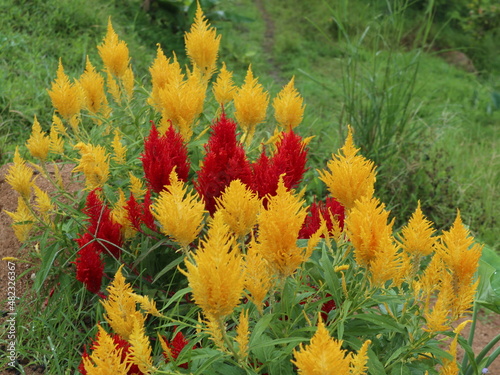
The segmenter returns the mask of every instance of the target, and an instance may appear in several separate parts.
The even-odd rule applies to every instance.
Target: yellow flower
[[[374,190],[374,185],[376,180],[373,162],[356,153],[360,150],[355,148],[352,138],[352,131],[350,126],[348,136],[344,145],[341,149],[342,154],[332,155],[332,159],[327,164],[329,171],[318,171],[321,179],[327,186],[330,193],[334,197],[348,210],[352,208],[356,200],[364,196],[372,197]]]
[[[53,117],[53,123],[52,125],[55,130],[56,128],[57,133],[62,135],[66,135],[67,136],[68,134],[64,125],[62,121],[58,116],[54,114]]]
[[[204,204],[199,198],[198,193],[188,193],[186,185],[178,179],[176,172],[172,171],[170,175],[170,184],[166,190],[162,190],[159,196],[151,207],[153,215],[160,223],[163,233],[173,238],[182,248],[187,250],[189,244],[195,240],[201,230],[205,211]]]
[[[129,353],[129,358],[130,362],[138,366],[139,370],[144,374],[149,374],[155,371],[154,366],[153,368],[151,353],[152,355],[152,349],[150,344],[149,339],[145,334],[144,325],[144,320],[140,320],[134,319],[133,325],[133,329],[128,339],[128,341],[131,345]]]
[[[114,153],[113,159],[119,164],[125,164],[126,162],[126,155],[127,149],[121,142],[121,134],[119,130],[115,129],[114,133],[114,137],[112,142],[112,146]]]
[[[259,251],[279,278],[284,278],[294,273],[301,263],[307,259],[307,249],[297,247],[298,235],[307,213],[303,206],[304,202],[301,198],[302,194],[294,195],[292,191],[288,191],[284,185],[283,180],[283,176],[280,176],[276,195],[269,197],[267,209],[261,211],[258,218],[259,232],[258,230]]]
[[[294,85],[294,76],[290,81],[281,91],[273,101],[273,105],[275,112],[275,118],[279,125],[288,131],[290,131],[302,122],[305,106],[303,104],[303,99],[295,88]]]
[[[32,156],[39,159],[43,161],[46,160],[49,151],[50,145],[50,138],[43,132],[39,123],[35,115],[31,135],[27,142],[27,146]]]
[[[351,361],[351,370],[350,375],[361,375],[365,374],[368,369],[367,365],[368,359],[368,347],[371,343],[371,340],[366,340],[363,344],[359,351],[357,355],[353,355],[353,359]]]
[[[123,348],[117,348],[113,338],[98,324],[98,332],[97,339],[93,346],[93,353],[88,357],[83,357],[83,362],[87,375],[110,375],[127,374],[130,368],[131,364],[128,360],[128,354],[122,362],[122,356]]]
[[[238,344],[238,356],[240,361],[244,361],[248,355],[249,331],[248,310],[242,310],[240,314],[239,323],[236,329],[236,336],[235,340]]]
[[[220,198],[216,198],[217,204],[217,209],[221,211],[224,220],[236,235],[236,237],[242,237],[249,233],[257,221],[257,216],[261,207],[261,201],[255,193],[239,180],[233,180],[225,190]]]
[[[127,203],[126,198],[124,192],[120,189],[118,189],[119,195],[119,199],[115,204],[111,212],[112,217],[113,221],[120,224],[122,232],[126,239],[132,238],[137,232],[133,227],[128,217],[128,212],[126,208],[125,208]]]
[[[125,71],[125,72],[122,78],[123,87],[124,87],[127,98],[129,101],[132,97],[135,83],[134,78],[134,74],[132,68],[129,66]]]
[[[167,126],[169,119],[172,124],[181,134],[185,142],[189,141],[193,133],[193,123],[203,110],[203,106],[206,94],[206,85],[201,79],[199,68],[194,67],[192,71],[188,73],[187,79],[178,86],[174,85],[166,85],[160,92],[160,105],[162,109],[162,118],[163,126]]]
[[[193,65],[196,65],[201,71],[203,76],[206,81],[211,77],[216,68],[216,62],[220,43],[221,35],[217,36],[215,28],[211,28],[204,16],[201,8],[198,2],[194,23],[191,26],[190,31],[185,34],[185,39],[186,53]]]
[[[84,105],[86,109],[94,114],[101,112],[104,114],[110,112],[107,108],[108,104],[104,89],[104,79],[101,74],[95,71],[95,69],[87,55],[86,67],[78,82],[83,92],[84,101]]]
[[[34,185],[34,190],[36,199],[34,205],[37,210],[47,223],[48,221],[48,213],[53,210],[54,207],[49,196],[46,192],[42,190],[36,185]]]
[[[88,144],[79,143],[73,147],[80,151],[81,157],[79,164],[73,170],[73,172],[82,172],[85,176],[86,190],[92,190],[98,187],[102,187],[108,179],[109,175],[109,162],[108,158],[109,156],[106,151],[102,146],[95,146]]]
[[[13,219],[13,227],[14,233],[17,239],[21,242],[25,242],[28,238],[30,232],[34,224],[35,218],[29,209],[24,199],[18,196],[18,203],[17,210],[14,212],[4,211]]]
[[[109,295],[107,299],[101,301],[102,304],[106,312],[104,315],[105,319],[110,325],[114,332],[120,335],[123,339],[128,340],[134,329],[134,324],[138,324],[143,325],[145,318],[136,308],[136,301],[133,296],[133,291],[130,285],[126,283],[121,271],[123,267],[123,264],[117,271],[113,281],[107,288]]]
[[[234,239],[229,232],[229,228],[223,221],[220,213],[216,212],[210,225],[207,236],[191,259],[186,258],[185,263],[188,271],[180,270],[187,276],[192,292],[194,301],[202,309],[205,316],[213,323],[219,323],[227,316],[232,313],[234,309],[239,303],[243,293],[244,279],[243,259]]]
[[[132,293],[132,296],[136,302],[140,304],[141,308],[142,309],[148,314],[150,314],[157,317],[163,317],[163,315],[157,309],[155,301],[146,296],[137,295]]]
[[[224,62],[215,82],[213,84],[213,92],[217,102],[222,106],[226,105],[229,102],[233,99],[236,88],[232,79],[232,72],[228,71]]]
[[[293,355],[295,359],[291,361],[298,367],[298,373],[306,375],[327,374],[350,374],[350,369],[351,355],[345,350],[341,349],[343,341],[339,341],[332,338],[321,319],[318,321],[318,327],[316,332],[312,338],[310,344],[305,346],[301,343],[299,351],[294,350]]]
[[[113,77],[109,70],[106,71],[107,75],[107,84],[108,92],[112,95],[113,99],[117,104],[121,104],[121,91],[119,86],[117,82]]]
[[[59,135],[59,131],[54,122],[51,126],[49,137],[50,139],[49,148],[50,152],[51,152],[57,155],[62,155],[64,152],[64,141]]]
[[[247,144],[249,144],[254,134],[257,125],[264,121],[269,100],[269,94],[264,92],[263,88],[254,77],[250,65],[245,78],[245,82],[242,87],[238,89],[233,99],[234,101],[235,111],[234,115],[245,134]]]
[[[110,17],[108,21],[107,33],[103,41],[103,43],[98,46],[98,52],[104,64],[109,72],[116,77],[122,78],[128,69],[130,59],[127,44],[123,41],[119,40],[118,36],[114,30],[111,21]]]
[[[247,254],[245,256],[245,289],[248,291],[247,296],[257,308],[260,313],[263,313],[264,300],[272,285],[272,275],[270,271],[268,263],[258,251],[258,246],[253,240],[247,250]]]
[[[454,330],[455,336],[450,345],[448,352],[454,359],[443,358],[443,364],[439,372],[440,375],[459,375],[459,369],[457,361],[457,352],[458,338],[461,332],[466,325],[472,322],[471,319],[463,322]]]
[[[149,104],[155,107],[157,111],[161,112],[162,111],[160,95],[161,90],[171,84],[174,88],[178,88],[184,79],[181,68],[174,54],[174,58],[172,63],[170,63],[170,57],[168,60],[158,43],[157,55],[152,65],[149,69],[152,79],[152,91],[151,96],[148,100]]]
[[[25,160],[20,156],[19,151],[17,146],[14,155],[13,163],[7,171],[6,178],[5,178],[8,184],[25,199],[28,200],[31,195],[31,188],[33,184],[32,177],[33,179],[33,170],[27,166]]]
[[[70,83],[68,76],[64,72],[62,61],[60,59],[56,79],[52,84],[52,88],[48,92],[51,98],[53,106],[64,119],[68,120],[79,113],[81,109],[81,94],[79,88],[75,85]]]
[[[414,212],[407,225],[401,230],[402,246],[407,252],[416,256],[425,256],[430,254],[434,251],[434,247],[436,243],[436,238],[432,237],[434,233],[432,226],[432,222],[426,219],[421,210],[419,201],[416,211]]]
[[[132,172],[129,172],[130,187],[130,191],[134,196],[136,199],[140,199],[146,194],[147,190],[144,186],[142,180],[132,174]]]

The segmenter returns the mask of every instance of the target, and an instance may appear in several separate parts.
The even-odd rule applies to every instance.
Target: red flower
[[[336,309],[337,307],[335,302],[333,299],[331,294],[327,293],[326,296],[329,300],[323,304],[321,309],[322,311],[321,315],[322,317],[323,322],[326,322],[328,319],[328,313],[332,310]]]
[[[95,246],[102,252],[106,254],[111,254],[114,258],[119,258],[121,254],[121,248],[123,241],[121,229],[121,225],[113,221],[111,217],[111,211],[100,199],[96,193],[101,189],[94,189],[87,197],[86,206],[83,211],[88,217],[89,226],[87,231],[98,240]]]
[[[253,173],[253,182],[252,187],[258,194],[261,198],[267,195],[275,195],[278,186],[279,176],[285,173],[284,180],[285,186],[289,189],[296,188],[300,182],[306,170],[307,154],[308,150],[304,145],[300,136],[291,131],[286,133],[282,132],[282,138],[277,142],[275,154],[271,158],[267,157],[264,150],[257,161],[252,165]]]
[[[86,233],[76,240],[81,249],[78,252],[78,256],[75,262],[76,266],[76,277],[78,281],[82,282],[89,291],[93,293],[98,293],[100,289],[104,272],[104,265],[101,256],[101,252],[96,241],[95,242],[93,237],[90,233]]]
[[[146,179],[150,188],[158,194],[165,186],[170,184],[170,174],[174,166],[179,179],[185,182],[187,181],[190,165],[188,158],[188,152],[186,146],[184,145],[182,136],[176,132],[172,125],[170,126],[164,135],[160,136],[155,124],[151,121],[152,125],[149,136],[145,140],[144,146],[145,152],[141,154],[141,158]]]
[[[230,119],[227,119],[224,112],[219,119],[212,126],[212,132],[208,142],[205,146],[206,154],[201,168],[198,172],[198,177],[195,186],[197,191],[205,200],[206,209],[212,214],[215,212],[215,198],[220,196],[226,187],[234,180],[238,179],[245,184],[250,185],[252,176],[250,165],[243,148],[240,143],[236,141],[236,123]]]
[[[185,346],[189,344],[189,341],[185,339],[184,335],[179,331],[171,342],[167,340],[165,336],[162,336],[167,346],[170,350],[172,359],[177,360],[178,356]],[[170,358],[166,352],[163,352],[166,362],[170,362]],[[188,367],[188,363],[183,363],[178,366],[187,369]]]
[[[320,228],[321,222],[321,216],[326,220],[327,228],[330,232],[333,227],[332,216],[338,220],[341,229],[342,231],[344,226],[345,212],[344,208],[334,197],[328,197],[325,202],[318,202],[320,203],[313,202],[309,209],[309,214],[306,218],[302,227],[299,233],[299,238],[309,238]]]
[[[142,204],[138,203],[134,196],[131,194],[129,199],[126,205],[126,209],[128,213],[128,218],[134,228],[138,231],[143,232],[141,225],[143,222],[150,229],[154,231],[158,231],[152,214],[150,208],[151,204],[152,204],[150,191],[148,190],[145,196]]]

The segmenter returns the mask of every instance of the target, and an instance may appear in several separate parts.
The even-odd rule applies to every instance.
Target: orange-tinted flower
[[[33,179],[33,170],[27,166],[25,160],[20,156],[19,151],[17,146],[14,155],[13,163],[7,171],[6,178],[7,183],[26,200],[30,199],[31,193],[31,188],[33,185],[32,177]]]
[[[83,102],[86,109],[94,114],[101,113],[106,116],[109,114],[109,109],[104,87],[104,77],[96,71],[89,58],[87,57],[86,67],[78,82],[83,92]]]
[[[224,106],[233,99],[234,95],[236,91],[236,87],[232,79],[232,72],[228,71],[224,62],[215,82],[213,84],[213,92],[216,99],[218,103],[222,106]]]
[[[79,88],[74,84],[70,83],[68,76],[64,72],[62,61],[60,59],[56,79],[52,84],[52,88],[48,92],[51,98],[53,106],[64,119],[68,120],[79,113],[81,109],[81,93]]]
[[[122,78],[125,74],[128,68],[130,59],[127,44],[123,41],[119,40],[118,36],[114,30],[110,19],[108,20],[107,33],[102,43],[97,48],[100,56],[108,71],[115,77]]]
[[[275,118],[279,125],[287,131],[289,131],[296,127],[302,120],[305,107],[302,98],[294,86],[294,78],[293,76],[289,83],[287,84],[273,101],[273,105],[275,113]]]
[[[32,131],[31,135],[27,142],[27,146],[32,156],[43,161],[46,160],[50,147],[50,138],[43,132],[39,123],[35,115],[33,124]]]
[[[74,146],[75,149],[79,150],[81,157],[78,166],[73,169],[73,172],[83,172],[85,179],[86,189],[91,190],[102,187],[108,179],[109,175],[109,156],[104,148],[100,145],[96,146],[89,144],[80,143]]]

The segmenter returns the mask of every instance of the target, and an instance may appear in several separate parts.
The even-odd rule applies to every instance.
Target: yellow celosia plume
[[[247,249],[247,253],[245,256],[245,290],[247,291],[247,295],[249,299],[257,308],[260,313],[263,313],[264,300],[268,292],[272,286],[272,272],[268,263],[258,251],[258,246],[253,240]]]
[[[135,236],[137,232],[133,227],[128,217],[128,212],[126,208],[127,201],[124,193],[122,189],[118,189],[119,198],[111,211],[112,220],[116,223],[120,224],[122,233],[127,240]]]
[[[129,55],[129,51],[126,42],[120,40],[114,29],[110,18],[108,21],[107,32],[102,44],[97,47],[100,56],[105,66],[109,73],[118,78],[123,78],[128,69],[130,60]]]
[[[403,249],[409,253],[416,256],[423,256],[430,255],[434,250],[437,238],[433,237],[434,231],[432,227],[433,223],[425,218],[420,207],[420,202],[419,200],[417,208],[410,219],[407,225],[402,229],[401,234],[402,241],[401,242]]]
[[[293,274],[296,270],[307,258],[307,249],[301,248],[297,246],[298,235],[307,214],[302,194],[296,195],[291,191],[287,190],[283,182],[283,176],[280,176],[276,195],[268,198],[268,204],[267,208],[261,211],[258,217],[258,224],[259,228],[258,233],[258,251],[267,261],[275,274],[280,278],[284,278]]]
[[[22,197],[18,197],[18,203],[17,210],[14,212],[4,211],[13,219],[13,228],[16,238],[21,242],[26,241],[33,226],[36,219],[26,204],[26,201]]]
[[[196,192],[187,192],[188,187],[183,182],[179,180],[175,171],[170,174],[170,184],[166,190],[162,190],[159,196],[153,204],[151,208],[154,216],[160,223],[162,232],[167,235],[172,237],[184,250],[188,249],[189,244],[195,240],[202,228],[205,210],[205,205]]]
[[[90,112],[94,114],[101,113],[105,117],[109,117],[110,110],[104,88],[104,77],[96,71],[87,55],[86,67],[78,82],[83,93],[83,99],[84,107]]]
[[[137,365],[142,374],[147,375],[155,372],[156,369],[153,367],[152,358],[152,350],[150,342],[148,337],[146,336],[143,321],[141,321],[134,319],[133,325],[133,329],[129,337],[128,341],[131,345],[129,353],[130,362]]]
[[[112,147],[114,152],[113,159],[115,161],[119,164],[125,164],[126,162],[126,156],[127,148],[123,145],[121,141],[122,139],[121,133],[119,129],[115,129],[114,133],[114,137],[112,143]]]
[[[26,200],[29,200],[31,193],[31,188],[33,185],[33,170],[27,166],[25,161],[20,155],[18,147],[16,147],[13,160],[13,164],[8,168],[7,173],[5,178],[8,184]]]
[[[234,101],[235,111],[234,115],[239,124],[244,131],[247,144],[249,144],[254,134],[257,125],[264,121],[269,101],[269,95],[258,82],[257,78],[254,78],[251,66],[249,66],[244,83],[240,89],[238,89],[233,99]]]
[[[51,141],[49,136],[48,136],[43,132],[39,123],[35,115],[32,128],[32,132],[30,137],[28,140],[26,145],[32,156],[40,160],[45,161],[48,155],[50,149],[50,145]]]
[[[257,222],[257,217],[262,205],[261,201],[255,193],[239,180],[233,180],[225,190],[221,197],[216,198],[217,204],[217,209],[221,211],[224,221],[236,235],[236,237],[241,238],[250,232],[251,230]]]
[[[212,75],[216,68],[216,63],[221,37],[216,35],[216,30],[209,25],[208,21],[204,17],[202,10],[198,2],[194,22],[191,26],[190,31],[185,34],[185,41],[186,53],[193,65],[199,68],[205,81],[207,81]]]
[[[332,158],[327,164],[329,171],[318,171],[321,179],[327,186],[330,193],[334,197],[348,210],[352,208],[357,200],[364,196],[372,197],[374,190],[374,185],[376,180],[374,168],[374,163],[360,155],[357,155],[358,150],[354,145],[352,135],[352,130],[349,126],[349,132],[345,144],[341,149],[341,153],[336,155],[332,154]]]
[[[69,120],[76,115],[79,114],[82,106],[81,91],[77,85],[70,83],[68,76],[64,72],[64,68],[61,60],[60,59],[56,79],[52,84],[52,88],[48,92],[51,98],[53,106],[56,110],[64,119]]]
[[[86,190],[92,190],[96,188],[101,187],[106,183],[109,177],[109,156],[106,151],[102,146],[96,146],[89,144],[85,144],[80,142],[73,147],[80,152],[81,156],[78,166],[73,169],[73,172],[82,172],[85,177]]]
[[[279,125],[287,131],[289,131],[299,125],[303,118],[305,106],[303,104],[303,99],[295,88],[294,85],[294,77],[292,77],[288,84],[284,87],[273,101],[273,105],[275,113],[275,118]]]
[[[212,89],[217,102],[222,106],[224,106],[233,99],[235,93],[237,89],[232,79],[232,72],[228,71],[225,64],[224,62],[216,80],[213,84],[213,88]]]
[[[249,340],[249,323],[248,310],[242,310],[240,314],[239,323],[236,329],[236,336],[235,340],[238,345],[238,356],[240,361],[245,361],[248,355],[249,346],[248,348]]]

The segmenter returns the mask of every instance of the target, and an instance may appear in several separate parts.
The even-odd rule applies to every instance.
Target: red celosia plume
[[[170,350],[172,359],[176,359],[184,347],[189,344],[189,340],[186,340],[183,334],[179,330],[172,341],[167,340],[165,336],[163,336],[163,339]],[[163,352],[166,362],[171,361],[167,353]],[[187,369],[188,367],[188,363],[183,363],[178,366]]]
[[[128,218],[135,229],[140,232],[143,232],[141,225],[143,223],[150,229],[154,231],[159,231],[155,223],[154,218],[151,212],[150,207],[152,203],[151,198],[151,194],[149,190],[148,190],[145,196],[142,204],[138,202],[132,194],[126,204],[126,209],[128,213]]]
[[[187,181],[190,165],[188,158],[188,152],[181,135],[175,131],[174,127],[170,126],[164,135],[160,136],[156,126],[153,122],[149,136],[145,139],[144,152],[141,156],[145,177],[150,188],[158,194],[165,186],[170,184],[170,174],[173,168],[175,167],[178,178],[183,181]]]
[[[336,218],[339,224],[340,229],[343,230],[344,225],[345,213],[344,207],[333,197],[328,197],[324,202],[322,201],[317,203],[313,202],[309,208],[309,212],[299,233],[299,238],[309,238],[321,227],[321,216],[326,222],[328,231],[331,231],[333,227],[332,217]]]

